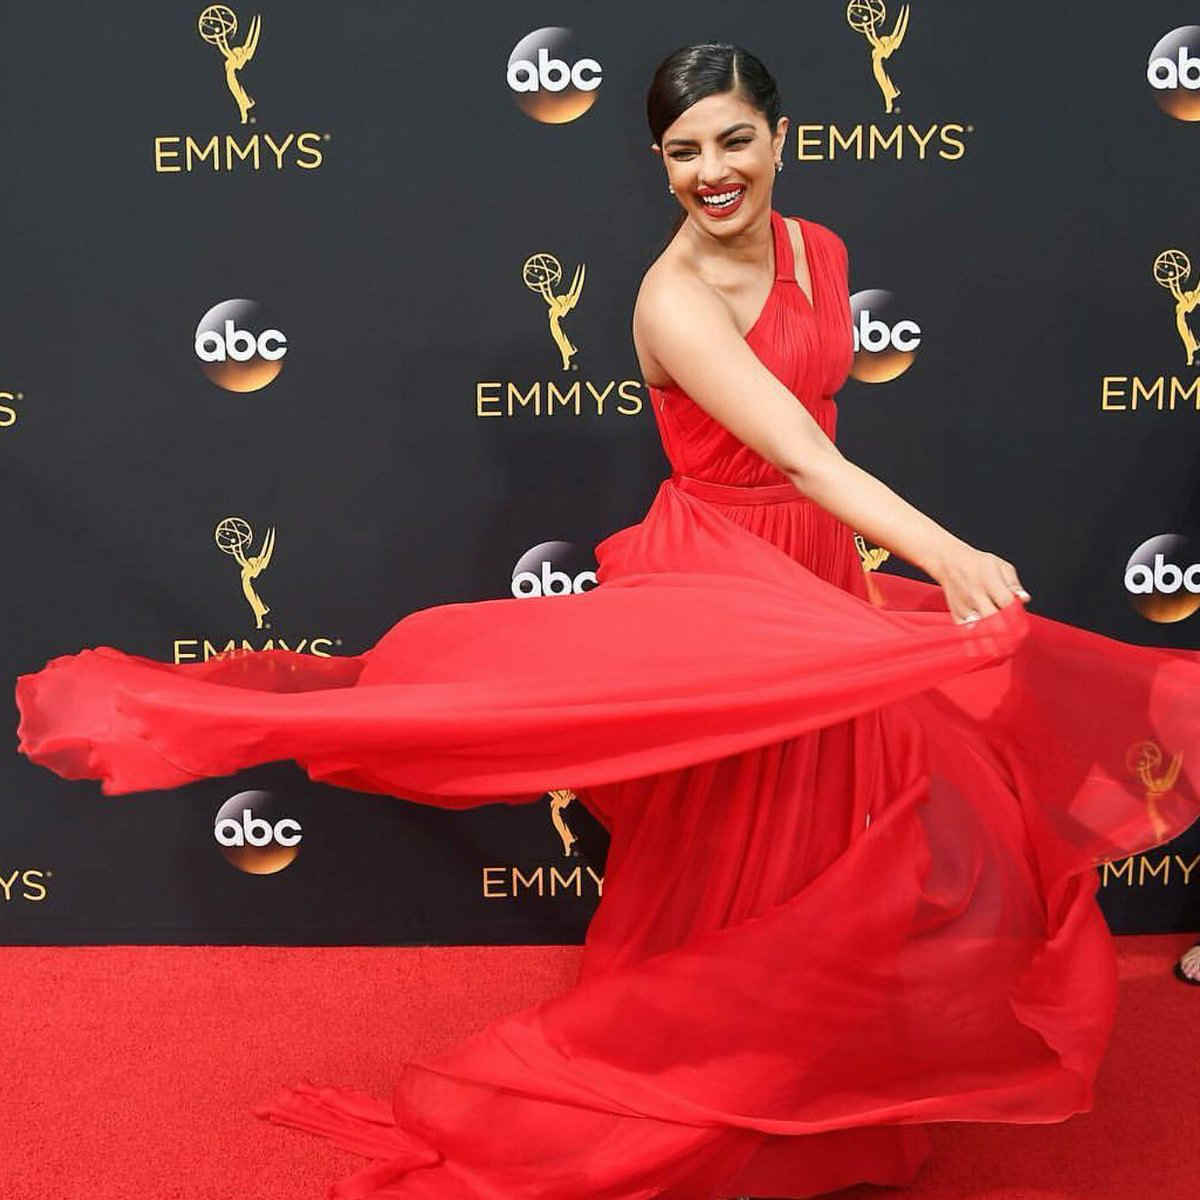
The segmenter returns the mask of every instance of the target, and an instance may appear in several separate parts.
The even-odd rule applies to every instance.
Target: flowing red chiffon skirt
[[[1116,992],[1113,943],[1096,902],[1096,864],[1163,844],[1200,817],[1200,653],[1132,646],[1035,615],[1016,601],[972,625],[955,625],[939,587],[880,572],[865,573],[851,530],[803,496],[675,389],[650,389],[672,467],[643,520],[597,545],[599,587],[578,595],[446,605],[409,614],[363,655],[329,659],[269,650],[174,666],[103,647],[56,659],[16,682],[22,752],[68,778],[98,778],[106,795],[173,786],[269,761],[294,758],[314,779],[448,808],[535,801],[554,788],[571,788],[612,835],[601,900],[589,928],[579,981],[564,993],[495,1022],[446,1053],[396,1064],[396,1087],[387,1102],[338,1086],[289,1087],[259,1114],[321,1135],[374,1161],[327,1193],[342,1200],[707,1200],[744,1193],[802,1198],[860,1181],[897,1184],[912,1180],[929,1148],[924,1124],[946,1121],[1056,1122],[1087,1109],[1112,1024]],[[832,435],[850,354],[845,247],[824,225],[801,221],[814,300],[797,286],[784,219],[772,212],[777,283],[747,340]]]

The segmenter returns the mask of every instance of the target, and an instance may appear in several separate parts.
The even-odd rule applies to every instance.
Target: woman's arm
[[[1019,582],[1013,566],[997,556],[978,551],[914,507],[874,476],[847,460],[794,395],[769,371],[738,332],[728,309],[708,286],[687,276],[659,274],[644,279],[633,313],[639,341],[671,377],[701,408],[783,473],[802,492],[853,529],[925,571],[945,589],[949,609],[959,621],[967,619],[972,611],[983,617],[1012,601]]]

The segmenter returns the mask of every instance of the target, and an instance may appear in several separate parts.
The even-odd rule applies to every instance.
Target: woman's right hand
[[[1027,601],[1032,597],[1024,589],[1013,565],[995,554],[978,550],[964,542],[958,542],[943,554],[936,569],[929,572],[943,589],[949,610],[957,623],[966,623],[991,615],[1016,600]]]

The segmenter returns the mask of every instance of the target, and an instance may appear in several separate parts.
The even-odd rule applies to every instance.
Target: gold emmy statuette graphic
[[[847,23],[857,32],[866,37],[871,47],[872,72],[883,96],[886,113],[893,114],[893,102],[900,95],[900,91],[886,73],[883,63],[901,45],[907,30],[910,10],[908,4],[902,5],[891,34],[879,35],[876,28],[886,20],[886,11],[883,0],[849,0],[846,11]]]
[[[863,569],[868,600],[877,607],[884,607],[884,597],[878,584],[872,577],[871,573],[879,567],[890,555],[890,551],[882,547],[869,548],[861,534],[854,532],[854,543]]]
[[[1182,752],[1177,752],[1160,775],[1154,772],[1163,765],[1163,752],[1156,742],[1148,740],[1133,743],[1126,752],[1126,766],[1142,783],[1146,790],[1147,811],[1156,837],[1164,837],[1168,829],[1160,814],[1158,799],[1169,793],[1178,779],[1181,770]]]
[[[261,18],[258,14],[251,20],[247,35],[242,45],[231,48],[227,40],[236,33],[238,25],[235,13],[229,7],[213,4],[204,9],[200,15],[198,23],[199,32],[203,39],[220,50],[225,60],[225,74],[227,85],[237,104],[243,124],[247,123],[249,110],[255,103],[242,86],[237,73],[253,56],[257,46],[261,29]]]
[[[556,789],[548,792],[551,802],[551,819],[563,843],[563,855],[568,858],[572,853],[572,847],[577,838],[567,825],[561,811],[576,798],[576,794],[570,789]]]
[[[253,534],[249,523],[242,518],[233,516],[222,519],[216,526],[214,535],[217,546],[225,553],[235,558],[241,569],[242,591],[255,615],[257,630],[264,627],[263,617],[271,610],[256,593],[252,581],[265,570],[270,563],[275,542],[275,530],[272,526],[266,534],[262,547],[257,555],[246,557],[243,550],[252,543]]]
[[[1187,315],[1200,304],[1200,283],[1190,291],[1183,290],[1180,284],[1190,276],[1191,266],[1188,256],[1181,250],[1172,248],[1163,251],[1154,260],[1153,273],[1156,283],[1170,291],[1175,301],[1175,316],[1176,326],[1186,351],[1188,367],[1196,365],[1197,339],[1187,322]]]
[[[564,295],[554,295],[553,288],[562,280],[562,267],[558,260],[550,253],[535,253],[526,260],[522,268],[522,278],[528,288],[539,293],[548,305],[550,332],[562,355],[562,370],[568,370],[570,359],[577,351],[562,329],[560,323],[561,318],[572,310],[578,301],[583,286],[585,267],[581,264],[576,268],[569,291]]]
[[[868,548],[861,534],[854,533],[854,542],[859,554],[863,571],[872,571],[879,567],[890,555],[890,551],[883,547]]]

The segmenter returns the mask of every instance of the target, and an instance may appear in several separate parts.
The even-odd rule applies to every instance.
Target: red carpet
[[[506,1012],[535,1002],[572,984],[580,950],[576,947],[414,948],[41,947],[0,949],[0,1014],[5,1066],[0,1094],[0,1196],[41,1200],[323,1200],[326,1185],[363,1161],[299,1133],[258,1122],[248,1110],[283,1083],[300,1079],[349,1084],[386,1097],[395,1060],[444,1047]],[[1193,1200],[1200,1192],[1200,1093],[1197,1088],[1200,991],[1177,982],[1170,964],[1194,939],[1181,935],[1119,938],[1122,994],[1114,1042],[1099,1079],[1095,1111],[1054,1126],[946,1125],[934,1127],[935,1153],[915,1187],[901,1192],[862,1186],[839,1194],[839,1200],[891,1196],[925,1200],[1057,1200],[1108,1197]]]

